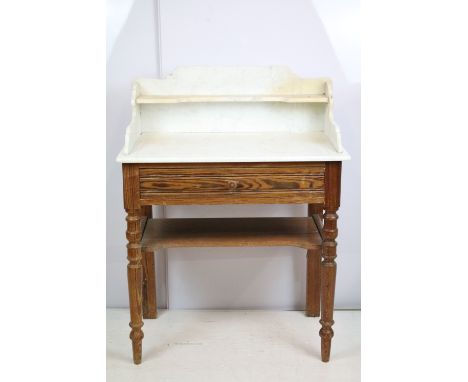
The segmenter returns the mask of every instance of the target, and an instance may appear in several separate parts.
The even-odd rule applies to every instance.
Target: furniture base
[[[129,289],[131,338],[133,347],[133,357],[136,364],[141,363],[143,331],[143,318],[157,318],[154,251],[165,248],[192,247],[294,246],[307,250],[306,316],[320,316],[321,330],[322,361],[328,362],[330,358],[331,341],[333,336],[333,310],[336,274],[337,211],[340,203],[341,162],[277,162],[273,163],[127,163],[123,164],[124,194],[124,204],[127,214],[128,289]],[[151,205],[255,204],[276,203],[298,204],[305,203],[309,205],[308,217],[296,218],[152,219]]]

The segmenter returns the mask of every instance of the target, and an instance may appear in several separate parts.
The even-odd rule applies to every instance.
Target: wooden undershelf
[[[321,94],[289,95],[287,94],[281,95],[175,95],[169,96],[143,95],[136,97],[136,103],[139,104],[177,103],[212,102],[274,102],[297,103],[328,103],[328,96]]]
[[[148,219],[141,242],[143,248],[154,250],[179,247],[230,247],[247,246],[251,247],[264,246],[293,246],[308,249],[320,247],[322,241],[316,225],[312,218],[295,218],[226,218],[180,219]]]

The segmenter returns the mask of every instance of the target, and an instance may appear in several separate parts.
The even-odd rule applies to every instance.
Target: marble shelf
[[[340,161],[351,159],[342,146],[340,130],[333,118],[333,98],[331,81],[326,78],[300,78],[285,67],[272,66],[268,67],[187,67],[178,69],[164,79],[139,79],[134,82],[131,101],[132,107],[132,119],[126,130],[124,146],[116,160],[123,163],[253,162],[322,161]]]

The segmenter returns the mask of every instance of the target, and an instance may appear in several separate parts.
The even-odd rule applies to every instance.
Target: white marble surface
[[[189,103],[140,105],[140,128],[142,133],[149,132],[169,132],[202,133],[206,132],[215,133],[247,133],[294,132],[324,131],[326,120],[327,104],[321,103],[294,103],[272,102],[207,102],[193,103]]]
[[[330,80],[326,78],[302,78],[294,74],[288,67],[282,66],[188,66],[178,68],[162,79],[153,79],[143,78],[135,81],[139,95],[224,95],[289,95],[307,95],[314,94],[321,95],[326,93],[325,84]]]
[[[126,131],[125,144],[118,158],[120,162],[204,162],[301,161],[345,160],[350,158],[341,146],[341,133],[333,118],[333,98],[331,80],[324,78],[300,78],[287,68],[278,66],[260,67],[239,66],[229,67],[186,67],[178,69],[164,79],[140,79],[134,82],[131,95],[132,119]]]
[[[197,134],[189,133],[151,133],[141,134],[138,138],[131,153],[127,155],[122,150],[117,159],[121,163],[171,163],[212,162],[268,162],[273,161],[277,162],[298,161],[341,161],[351,159],[346,151],[339,153],[334,149],[327,136],[322,132],[298,133],[271,133],[201,133]]]

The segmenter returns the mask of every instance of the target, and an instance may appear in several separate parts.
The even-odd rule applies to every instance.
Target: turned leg
[[[156,288],[155,265],[155,257],[153,251],[143,248],[142,251],[143,280],[143,318],[148,319],[153,319],[157,318],[157,305]],[[145,206],[143,209],[143,217],[152,218],[152,210],[151,206]]]
[[[333,318],[334,299],[336,274],[336,248],[337,244],[335,240],[338,234],[337,225],[338,216],[335,210],[326,210],[324,216],[323,239],[323,248],[322,252],[323,260],[321,266],[321,318],[320,323],[322,326],[319,333],[321,338],[321,356],[323,362],[328,362],[330,358],[331,340],[334,334],[332,327],[334,323]]]
[[[141,329],[143,325],[142,316],[142,285],[143,273],[141,260],[142,260],[140,244],[141,231],[140,226],[140,210],[136,209],[131,210],[127,209],[127,231],[126,233],[128,241],[127,248],[128,258],[128,264],[127,271],[129,296],[130,314],[131,318],[130,325],[131,329],[130,338],[132,340],[133,358],[135,364],[141,364],[143,331]]]

